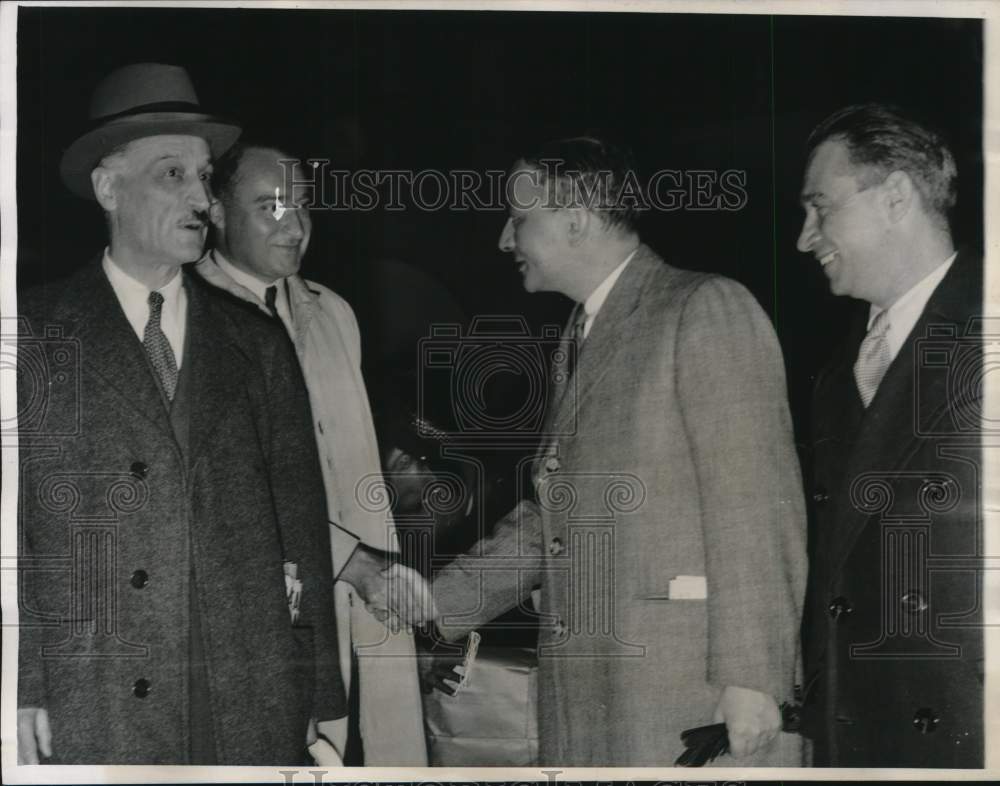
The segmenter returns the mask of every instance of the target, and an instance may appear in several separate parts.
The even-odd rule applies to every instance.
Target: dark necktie
[[[176,388],[178,373],[175,357],[171,347],[161,327],[161,315],[164,298],[158,291],[151,291],[148,298],[150,313],[143,335],[143,346],[160,380],[167,398],[172,401]]]
[[[570,334],[574,344],[570,348],[568,361],[568,377],[572,377],[585,337],[585,329],[587,314],[583,305],[578,303],[575,307],[571,317],[571,330]]]
[[[273,284],[265,289],[265,304],[270,312],[271,316],[276,318],[279,317],[276,304],[277,286]]]

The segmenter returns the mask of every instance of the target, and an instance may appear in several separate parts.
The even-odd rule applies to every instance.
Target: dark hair
[[[600,215],[607,225],[632,231],[636,229],[641,209],[645,200],[637,173],[637,167],[632,151],[625,147],[591,136],[583,136],[551,141],[519,158],[542,174],[543,178],[554,177],[557,183],[557,196],[560,205],[583,204]]]
[[[899,108],[875,103],[848,106],[830,115],[815,128],[807,140],[807,157],[811,156],[819,145],[828,140],[840,140],[846,145],[851,163],[868,169],[859,176],[865,186],[875,185],[894,171],[904,171],[912,178],[927,210],[943,218],[955,204],[957,193],[957,169],[953,155],[938,132]]]
[[[238,174],[241,163],[246,154],[253,150],[275,151],[279,159],[295,159],[301,161],[301,158],[288,152],[282,147],[266,140],[246,139],[241,138],[213,163],[213,171],[211,179],[212,194],[225,202],[230,200],[239,181]]]

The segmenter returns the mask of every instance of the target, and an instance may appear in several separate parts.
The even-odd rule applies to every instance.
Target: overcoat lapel
[[[918,403],[922,408],[920,423],[928,425],[944,417],[952,405],[947,387],[948,374],[920,374],[918,367],[918,341],[928,337],[928,327],[945,324],[954,325],[958,331],[964,331],[966,316],[975,311],[976,305],[962,301],[962,293],[970,292],[968,276],[976,274],[969,269],[979,262],[961,254],[934,293],[885,375],[872,402],[863,415],[853,449],[845,466],[843,498],[849,505],[851,483],[866,471],[892,472],[905,465],[910,456],[920,447],[921,439],[916,416]],[[869,520],[869,514],[852,508],[845,510],[844,525],[834,534],[834,576],[838,572]]]
[[[590,333],[579,350],[573,379],[569,380],[568,389],[561,398],[552,419],[552,427],[558,434],[570,422],[612,366],[612,359],[623,346],[623,337],[627,336],[645,285],[655,268],[662,264],[646,246],[640,246],[634,257],[626,267],[610,292],[593,323]]]
[[[76,335],[79,340],[84,370],[102,379],[106,385],[124,404],[167,434],[173,434],[168,414],[143,346],[130,325],[106,276],[99,264],[92,264],[80,274],[79,286],[74,288],[79,297],[69,304],[65,312],[71,322],[76,321]]]
[[[247,356],[229,338],[231,333],[219,311],[211,309],[210,297],[192,277],[185,282],[188,292],[187,357],[184,363],[190,363],[191,382],[193,394],[191,398],[191,424],[189,465],[193,467],[207,445],[212,444],[216,430],[224,421],[234,402],[241,400],[240,391],[243,386],[248,364]]]

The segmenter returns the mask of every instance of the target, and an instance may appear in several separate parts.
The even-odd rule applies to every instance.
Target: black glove
[[[729,751],[729,739],[725,723],[718,723],[685,730],[680,736],[686,750],[675,760],[675,766],[684,767],[701,767]],[[781,704],[782,732],[798,733],[800,728],[800,717],[801,705],[786,703]]]

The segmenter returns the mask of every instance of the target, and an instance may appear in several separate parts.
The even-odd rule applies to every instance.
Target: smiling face
[[[206,235],[210,195],[208,183],[211,174],[210,153],[207,143],[199,137],[175,135],[161,135],[134,140],[101,167],[106,184],[98,196],[110,218],[112,255],[116,258],[147,266],[178,266],[197,260],[201,255]]]
[[[567,294],[573,269],[571,262],[565,212],[548,204],[548,191],[539,171],[519,160],[512,169],[508,183],[507,196],[509,215],[499,239],[499,249],[512,253],[524,280],[524,287],[528,292],[555,291]]]
[[[811,155],[804,180],[801,199],[806,216],[797,244],[798,251],[812,254],[822,266],[834,294],[850,296],[881,305],[894,287],[892,267],[886,262],[893,257],[888,248],[890,227],[886,214],[882,184],[865,186],[862,181],[863,170],[851,163],[847,147],[842,141],[831,139],[820,144]]]
[[[267,284],[298,272],[311,235],[311,222],[307,208],[302,199],[294,202],[285,193],[285,171],[279,161],[286,157],[278,151],[254,148],[244,152],[229,193],[213,209],[213,221],[222,234],[220,245],[224,255],[236,266]],[[297,168],[294,180],[302,183],[306,180],[302,171]]]

